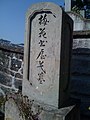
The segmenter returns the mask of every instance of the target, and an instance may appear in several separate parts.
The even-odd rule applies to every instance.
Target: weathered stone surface
[[[36,115],[37,111],[37,107],[39,106],[43,108],[40,113],[41,114],[37,114],[37,119],[38,120],[80,120],[79,111],[78,107],[75,106],[71,106],[59,109],[53,108],[55,107],[48,106],[44,104],[41,104],[37,102],[35,104],[34,102],[32,106],[33,110],[33,116]],[[5,112],[6,110],[5,115],[5,120],[7,120],[7,118],[11,120],[27,120],[25,117],[25,115],[26,111],[22,112],[24,111],[21,109],[20,110],[18,105],[17,107],[19,101],[15,102],[14,100],[10,98],[6,103],[5,108]],[[36,120],[36,119],[32,118],[32,120]],[[30,106],[25,106],[28,107]],[[28,119],[28,116],[27,117]]]
[[[23,94],[28,96],[32,98],[45,103],[59,108],[68,98],[68,87],[70,76],[70,58],[72,43],[72,21],[68,15],[58,6],[52,3],[47,2],[45,3],[41,3],[33,5],[29,10],[27,14],[26,23],[26,36],[24,58],[25,58],[24,71],[23,90]]]
[[[23,119],[21,115],[20,116],[20,112],[18,108],[18,107],[12,99],[10,99],[10,100],[6,102],[5,107],[5,120],[24,120],[26,119]]]
[[[68,11],[70,12],[67,12],[69,16],[73,19],[74,23],[74,31],[89,31],[90,29],[90,19],[87,19],[83,17],[83,15],[77,13],[72,11]]]

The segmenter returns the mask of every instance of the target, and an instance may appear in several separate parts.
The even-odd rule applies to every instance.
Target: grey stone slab
[[[5,120],[26,120],[21,116],[20,111],[17,105],[14,101],[15,100],[12,99],[8,100],[5,104]]]
[[[63,105],[68,98],[69,97],[68,93],[70,74],[70,60],[72,44],[72,35],[73,23],[71,19],[59,6],[52,3],[47,2],[43,3],[44,2],[33,5],[29,10],[28,10],[26,18],[25,44],[24,57],[24,72],[23,83],[23,87],[22,91],[23,95],[27,95],[30,98],[58,108]]]
[[[44,107],[43,108],[40,114],[37,116],[38,120],[80,120],[79,111],[78,107],[75,105],[63,108],[57,109],[53,107],[45,105],[46,104],[39,104],[37,101],[35,104],[34,102],[32,107],[34,111],[33,111],[35,114],[35,110],[36,111],[38,104],[40,107]],[[13,99],[10,99],[6,102],[5,107],[5,112],[6,110],[5,115],[5,120],[26,120],[25,116],[25,112],[24,114],[22,109],[19,109],[18,105],[16,103]]]

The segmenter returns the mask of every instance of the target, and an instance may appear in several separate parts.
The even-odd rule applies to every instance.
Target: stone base
[[[33,106],[32,107],[34,111],[34,114],[37,109],[37,106],[41,106],[39,107],[42,108],[40,114],[37,114],[37,118],[39,118],[36,120],[80,120],[79,108],[75,105],[69,106],[70,107],[66,107],[59,109],[58,109],[54,107],[46,105],[39,103],[41,104],[34,102]],[[6,102],[5,109],[5,120],[26,120],[24,114],[19,114],[23,112],[21,111],[20,110],[14,100],[10,99]],[[35,120],[34,118],[33,120]]]
[[[39,117],[40,117],[40,120],[80,120],[80,114],[79,109],[76,105],[72,105],[74,106],[71,106],[59,109],[54,109],[54,110],[48,107],[47,109],[43,110]]]

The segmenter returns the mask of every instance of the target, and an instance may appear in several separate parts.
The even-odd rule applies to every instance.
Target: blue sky
[[[59,5],[63,6],[64,4],[64,0],[0,0],[0,40],[1,38],[3,39],[11,41],[13,43],[24,43],[25,31],[25,16],[28,8],[33,4],[40,2],[53,2]]]

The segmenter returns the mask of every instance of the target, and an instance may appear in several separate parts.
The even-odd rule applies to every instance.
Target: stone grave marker
[[[24,59],[24,71],[23,84],[22,91],[23,95],[27,95],[30,98],[45,104],[59,108],[68,100],[69,94],[68,96],[69,90],[70,70],[70,60],[71,56],[72,40],[73,23],[70,17],[63,11],[61,7],[52,3],[47,2],[43,3],[43,2],[31,6],[27,13],[26,20],[25,42]]]
[[[73,23],[69,16],[58,6],[52,3],[46,2],[45,3],[41,3],[33,5],[29,10],[27,13],[26,22],[26,34],[25,41],[24,62],[24,73],[22,89],[22,94],[13,95],[12,97],[9,98],[5,105],[5,120],[9,119],[16,120],[16,119],[25,120],[30,118],[40,120],[80,120],[79,117],[79,111],[78,106],[74,105],[66,107],[60,108],[64,104],[65,104],[68,99],[68,94],[70,75],[70,61],[72,42],[72,29]],[[15,98],[13,100],[14,95]],[[34,102],[30,102],[34,100]],[[15,113],[16,111],[17,115]],[[14,101],[16,100],[17,102]],[[32,111],[31,113],[29,112]]]

